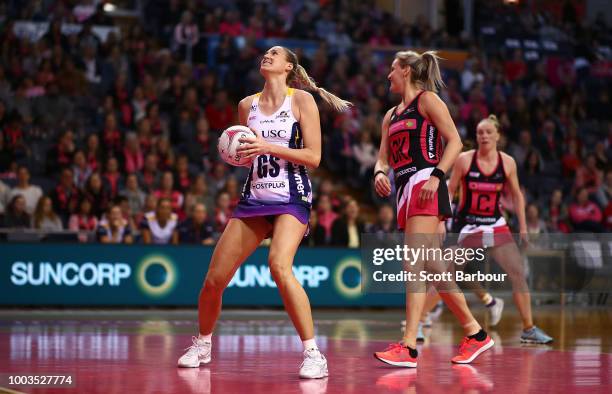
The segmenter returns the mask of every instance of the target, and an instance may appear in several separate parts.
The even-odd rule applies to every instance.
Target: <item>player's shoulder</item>
[[[245,109],[250,107],[254,99],[257,95],[258,94],[255,94],[244,97],[242,100],[241,99],[238,105],[239,109]]]
[[[421,93],[421,94],[419,98],[419,103],[426,104],[430,104],[442,102],[442,100],[436,92],[430,90],[426,90]]]
[[[475,149],[471,149],[460,153],[457,160],[461,162],[463,162],[470,161],[473,157],[476,151]]]
[[[395,106],[388,109],[383,118],[383,120],[384,122],[388,122],[393,114],[393,113],[397,107],[398,106]]]
[[[314,102],[314,96],[309,92],[303,89],[291,88],[291,93],[296,101],[299,103]]]
[[[500,151],[500,155],[505,166],[506,165],[516,166],[516,162],[514,158],[506,152]]]

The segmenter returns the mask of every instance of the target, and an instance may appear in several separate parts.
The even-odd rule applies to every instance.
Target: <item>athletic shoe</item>
[[[326,358],[320,352],[318,349],[308,349],[304,351],[304,359],[300,367],[299,374],[300,378],[309,379],[318,379],[323,378],[328,376],[328,371]]]
[[[473,338],[464,337],[460,346],[459,355],[453,357],[451,361],[458,364],[469,364],[481,354],[485,351],[489,349],[494,345],[494,341],[487,335],[486,339],[482,341],[478,341]]]
[[[388,390],[397,391],[404,391],[407,389],[415,386],[417,375],[417,369],[413,368],[405,369],[397,370],[393,372],[386,374],[378,378],[376,382],[376,386],[382,387]]]
[[[501,319],[504,307],[504,303],[503,299],[499,298],[494,298],[495,304],[487,307],[490,321],[488,325],[492,327],[497,325]]]
[[[522,343],[541,344],[547,344],[553,342],[553,338],[548,335],[542,330],[535,326],[534,326],[528,330],[522,332],[520,339]]]
[[[385,350],[381,352],[375,352],[374,357],[381,361],[391,365],[396,366],[415,368],[417,367],[417,358],[410,356],[409,349],[405,347],[400,343],[391,343]]]
[[[418,328],[416,337],[416,341],[419,342],[424,342],[425,340],[425,336],[423,330],[423,324],[420,322],[419,321]]]
[[[211,360],[211,349],[212,345],[210,341],[206,341],[194,336],[192,339],[193,344],[190,347],[186,349],[187,351],[178,361],[178,366],[186,368],[196,368],[203,364],[208,364]]]

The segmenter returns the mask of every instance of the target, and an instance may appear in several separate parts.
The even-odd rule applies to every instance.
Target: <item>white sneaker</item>
[[[503,299],[499,298],[494,298],[495,302],[494,306],[488,307],[487,307],[490,319],[489,326],[493,327],[497,325],[501,319],[503,310],[504,308],[504,303]]]
[[[328,376],[328,371],[326,358],[321,353],[318,349],[309,349],[304,351],[304,359],[300,367],[299,374],[300,378],[309,379],[318,379],[323,378]]]
[[[192,339],[193,344],[189,348],[185,349],[188,351],[178,360],[178,367],[191,368],[198,368],[202,364],[208,364],[211,360],[211,349],[212,345],[211,342],[199,339],[199,338],[194,336]]]

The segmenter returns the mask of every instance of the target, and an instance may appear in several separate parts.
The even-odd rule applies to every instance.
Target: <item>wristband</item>
[[[444,181],[445,175],[444,171],[436,167],[435,167],[430,175],[439,178],[440,181]]]
[[[374,175],[374,180],[379,173],[385,175],[385,176],[387,175],[384,171],[380,170],[379,170],[375,172]]]

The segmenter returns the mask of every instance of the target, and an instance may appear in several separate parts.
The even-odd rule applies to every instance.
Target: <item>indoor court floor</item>
[[[507,393],[612,393],[612,309],[547,306],[535,308],[536,324],[557,339],[552,346],[524,346],[519,343],[520,325],[516,312],[508,307],[500,324],[489,332],[497,345],[470,365],[452,365],[450,361],[461,338],[461,331],[447,309],[426,333],[428,340],[419,347],[419,365],[417,369],[405,369],[388,366],[374,359],[372,353],[401,338],[402,310],[361,311],[321,310],[314,312],[318,346],[328,358],[330,377],[319,380],[299,380],[297,373],[301,359],[302,346],[284,312],[280,310],[225,310],[213,339],[213,361],[197,369],[178,369],[175,364],[197,330],[195,310],[0,310],[0,373],[74,374],[74,388],[0,388],[0,393],[261,393],[271,394],[292,393],[316,394],[329,393],[473,393],[484,392]],[[476,318],[485,321],[484,308],[475,309]]]

